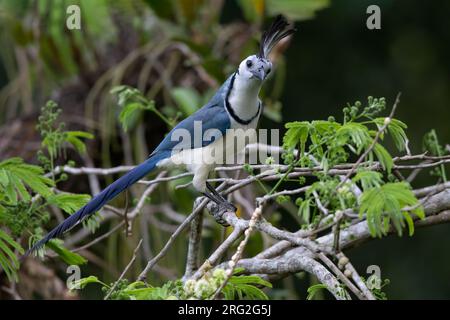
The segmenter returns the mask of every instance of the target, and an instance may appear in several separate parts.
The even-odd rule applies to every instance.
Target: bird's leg
[[[204,195],[214,203],[208,208],[210,212],[214,218],[217,222],[225,227],[230,225],[223,219],[223,213],[231,211],[236,212],[236,207],[228,201],[221,195],[208,183],[206,184],[208,191],[203,192]]]
[[[214,195],[206,191],[201,193],[211,201],[218,205],[220,205],[222,203],[222,199],[220,198],[218,198]]]
[[[217,198],[221,199],[221,203],[222,203],[230,210],[234,212],[238,209],[237,208],[223,196],[208,182],[206,182],[206,186],[209,191]]]
[[[223,199],[219,199],[214,195],[210,193],[205,191],[205,192],[201,193],[211,201],[211,205],[207,207],[209,211],[216,221],[218,223],[225,227],[229,226],[229,224],[222,218],[224,213],[224,212],[228,211],[226,207],[224,205],[225,203],[221,200]]]
[[[218,198],[221,199],[221,202],[228,202],[226,198],[218,192],[217,191],[209,182],[206,182],[206,186],[209,191]]]

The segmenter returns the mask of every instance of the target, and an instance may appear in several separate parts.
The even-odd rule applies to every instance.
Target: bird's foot
[[[232,203],[228,202],[221,202],[217,204],[218,203],[211,202],[208,207],[209,210],[211,214],[218,223],[225,227],[228,227],[229,225],[223,217],[223,215],[227,212],[235,212],[238,210],[237,209]]]

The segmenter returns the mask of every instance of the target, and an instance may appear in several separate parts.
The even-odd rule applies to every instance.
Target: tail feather
[[[153,170],[159,161],[167,157],[167,153],[161,153],[152,156],[144,162],[136,167],[104,189],[104,190],[95,196],[83,207],[78,211],[69,217],[52,230],[42,239],[35,244],[25,255],[26,256],[32,252],[42,247],[52,239],[58,237],[84,219],[92,215],[102,207],[109,201],[116,197],[120,193],[149,173]]]

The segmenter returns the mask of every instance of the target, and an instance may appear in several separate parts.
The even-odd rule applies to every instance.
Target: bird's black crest
[[[283,16],[280,15],[279,14],[270,26],[263,34],[261,39],[260,48],[258,55],[258,57],[267,59],[270,52],[275,45],[284,38],[294,33],[297,30],[294,28],[288,28],[289,24]]]

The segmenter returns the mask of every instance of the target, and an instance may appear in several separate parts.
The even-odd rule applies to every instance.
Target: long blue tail
[[[169,156],[165,151],[151,156],[147,160],[130,171],[111,184],[93,198],[83,207],[78,211],[69,217],[52,230],[42,239],[35,244],[25,255],[25,256],[43,246],[52,239],[58,237],[71,228],[80,221],[85,218],[90,216],[100,209],[104,205],[109,201],[116,197],[120,193],[139,180],[152,171],[160,160],[164,159]]]

